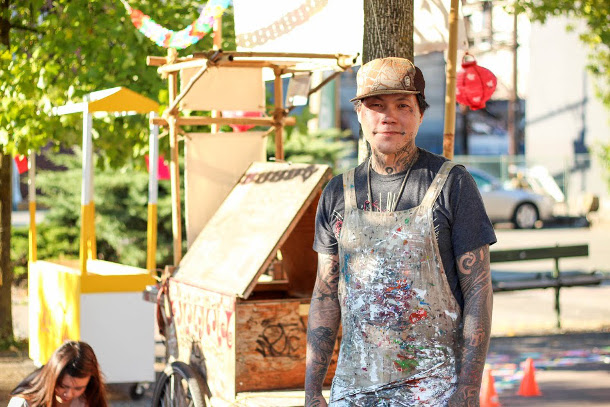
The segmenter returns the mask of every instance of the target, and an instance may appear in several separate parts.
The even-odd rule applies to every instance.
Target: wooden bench
[[[541,247],[490,251],[490,263],[499,263],[541,260],[554,260],[554,268],[548,272],[524,272],[496,271],[492,269],[492,286],[494,292],[499,292],[551,288],[555,289],[555,307],[557,318],[557,327],[561,329],[561,313],[559,297],[561,287],[599,285],[604,280],[604,276],[597,272],[574,271],[562,272],[559,268],[559,260],[563,258],[586,257],[590,254],[587,243],[578,245]]]

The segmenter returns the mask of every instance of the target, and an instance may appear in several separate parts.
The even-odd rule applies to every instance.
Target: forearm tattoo
[[[339,266],[338,255],[318,254],[318,270],[310,307],[307,334],[307,353],[305,387],[306,397],[306,406],[318,406],[324,380],[331,360],[340,322],[340,306],[338,296]]]
[[[454,396],[463,401],[465,406],[478,405],[479,392],[490,339],[493,297],[490,267],[489,246],[487,245],[460,256],[458,260],[458,274],[465,301],[463,317],[464,321],[463,332],[463,348],[460,373],[458,379],[458,393]]]

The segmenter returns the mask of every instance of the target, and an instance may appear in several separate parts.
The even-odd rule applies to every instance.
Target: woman
[[[11,393],[12,397],[7,407],[61,407],[65,406],[76,407],[107,407],[105,388],[97,360],[92,348],[86,342],[67,341],[54,352],[47,364],[35,371],[23,380]]]

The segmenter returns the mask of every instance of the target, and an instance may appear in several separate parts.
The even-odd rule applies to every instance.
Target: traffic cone
[[[487,373],[483,380],[480,395],[480,407],[500,407],[499,398],[495,388],[495,381],[492,374],[491,369],[487,369]]]
[[[541,396],[542,394],[540,391],[535,379],[535,369],[534,364],[532,358],[527,358],[525,362],[524,376],[523,376],[518,393],[517,394],[521,396],[528,397]]]

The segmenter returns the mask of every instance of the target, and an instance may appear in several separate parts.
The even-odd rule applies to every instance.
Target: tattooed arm
[[[489,253],[489,246],[485,245],[471,252],[466,253],[458,258],[458,274],[465,301],[463,316],[464,325],[462,338],[463,344],[461,366],[458,378],[458,387],[456,392],[449,401],[448,406],[457,406],[464,407],[479,406],[479,395],[484,366],[489,345],[491,326],[493,294],[492,290]]]
[[[305,387],[306,407],[328,406],[322,394],[322,388],[332,355],[340,323],[341,312],[338,297],[339,263],[337,255],[318,254],[318,264],[317,277],[312,296],[309,315],[307,334],[307,350]]]

